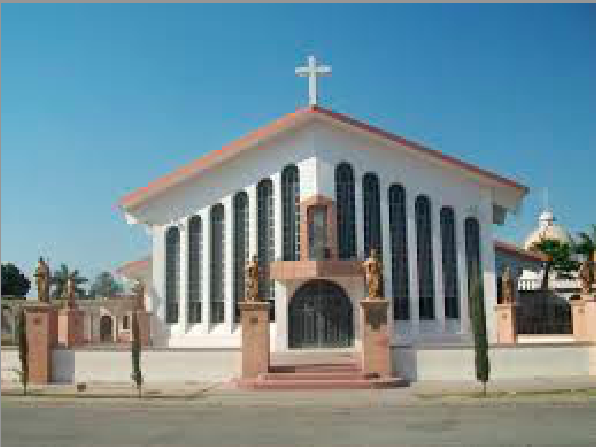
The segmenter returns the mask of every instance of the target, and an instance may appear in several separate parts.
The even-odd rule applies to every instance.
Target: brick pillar
[[[67,348],[83,345],[85,341],[85,312],[76,308],[65,308],[58,311],[58,343]]]
[[[34,384],[46,384],[52,381],[52,351],[56,345],[57,341],[57,311],[52,305],[46,304],[40,304],[33,306],[29,306],[25,309],[26,329],[26,334],[28,349],[28,369],[29,381]]]
[[[572,332],[575,339],[579,341],[584,341],[587,339],[586,314],[586,302],[582,299],[580,300],[573,300],[569,302],[571,306],[572,316]]]
[[[269,313],[270,303],[266,302],[240,302],[239,306],[241,314],[242,334],[242,379],[255,379],[260,373],[265,373],[269,372],[270,352]]]
[[[496,340],[498,344],[515,344],[517,341],[517,326],[516,321],[518,304],[514,303],[504,303],[495,305],[496,327]]]
[[[592,343],[596,343],[596,295],[584,296],[585,308],[585,317],[584,321],[585,327],[585,340]]]
[[[389,337],[387,331],[387,311],[388,301],[384,299],[378,300],[364,300],[360,302],[361,308],[361,319],[362,353],[361,357],[362,365],[362,369],[365,374],[375,374],[383,378],[392,377],[392,369],[390,352],[389,347]]]
[[[151,313],[141,310],[136,311],[139,330],[139,335],[140,343],[141,347],[146,347],[150,345],[150,323]]]

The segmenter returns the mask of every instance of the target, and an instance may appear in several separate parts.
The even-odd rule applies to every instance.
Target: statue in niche
[[[584,260],[581,264],[579,270],[578,275],[581,285],[581,293],[585,295],[589,294],[591,290],[591,285],[593,281],[592,273],[591,269],[587,260]]]
[[[252,260],[248,264],[246,270],[246,298],[245,298],[247,302],[255,302],[260,301],[258,296],[259,294],[258,286],[259,280],[259,267],[258,260],[257,256],[253,256]]]
[[[35,275],[38,292],[38,301],[45,303],[49,303],[49,299],[50,297],[49,293],[50,285],[50,269],[48,263],[41,257],[39,257],[38,265],[36,269]]]
[[[504,304],[512,304],[516,302],[515,294],[515,290],[514,283],[509,266],[506,266],[501,279],[502,298]]]
[[[369,258],[364,261],[363,264],[365,274],[365,278],[368,288],[368,299],[373,300],[377,300],[382,299],[381,294],[381,289],[383,280],[382,275],[382,269],[383,271],[382,263],[379,257],[377,249],[372,249]]]

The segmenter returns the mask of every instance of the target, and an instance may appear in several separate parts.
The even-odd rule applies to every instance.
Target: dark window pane
[[[353,169],[348,163],[342,163],[337,166],[335,173],[335,185],[337,216],[337,234],[339,258],[344,259],[354,258],[356,255],[356,237],[355,214],[355,185]]]
[[[389,189],[389,221],[391,244],[391,256],[392,266],[394,319],[399,320],[410,320],[410,314],[408,250],[407,235],[406,198],[405,189],[400,185],[394,184]]]

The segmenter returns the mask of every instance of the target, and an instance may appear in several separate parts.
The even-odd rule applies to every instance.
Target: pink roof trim
[[[172,172],[122,197],[118,203],[121,208],[132,208],[144,202],[157,192],[175,184],[180,180],[191,174],[196,173],[214,166],[228,155],[232,156],[260,140],[273,135],[294,124],[301,118],[313,114],[319,114],[367,132],[377,135],[407,148],[424,154],[498,183],[502,185],[520,190],[524,195],[529,189],[524,185],[445,154],[440,151],[428,148],[422,145],[386,131],[378,127],[367,124],[343,114],[326,109],[319,106],[310,106],[286,115],[252,132],[222,148],[211,152]]]

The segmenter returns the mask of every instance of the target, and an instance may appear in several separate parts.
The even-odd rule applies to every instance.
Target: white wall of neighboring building
[[[151,225],[153,236],[153,281],[149,309],[154,311],[154,341],[157,346],[194,347],[240,346],[240,329],[233,324],[231,274],[232,237],[226,237],[226,320],[224,324],[212,325],[209,321],[208,229],[210,206],[222,202],[225,207],[226,228],[231,232],[232,196],[239,191],[247,191],[249,198],[250,254],[256,253],[256,183],[269,177],[275,186],[276,258],[281,256],[282,234],[280,196],[280,173],[287,164],[295,163],[300,169],[301,199],[316,194],[335,198],[334,169],[341,161],[348,161],[355,170],[357,239],[358,255],[363,251],[362,195],[362,176],[369,171],[379,175],[382,207],[387,207],[387,189],[395,181],[405,186],[407,196],[410,281],[411,321],[396,322],[396,341],[416,341],[420,339],[440,337],[444,334],[469,336],[466,269],[463,238],[463,222],[466,216],[478,217],[481,227],[481,260],[484,271],[485,296],[489,341],[495,339],[492,326],[494,305],[496,301],[492,223],[493,190],[457,170],[432,163],[411,151],[397,149],[379,139],[374,139],[318,121],[312,121],[306,125],[285,133],[260,147],[244,151],[222,164],[179,186],[171,188],[135,211],[137,220]],[[413,203],[418,193],[430,196],[432,211],[436,319],[429,321],[418,321],[415,220]],[[441,252],[438,216],[442,205],[453,206],[456,215],[457,247],[461,320],[445,321],[441,265]],[[201,324],[187,325],[184,318],[186,306],[186,248],[188,237],[186,221],[194,214],[202,215],[204,236],[203,319]],[[180,323],[165,326],[164,231],[171,225],[179,225],[181,240],[181,258]],[[278,319],[284,322],[272,326],[273,350],[287,349],[287,298],[292,292],[279,283],[276,289]],[[388,211],[382,208],[384,251],[389,252]],[[390,278],[390,259],[385,256],[385,277]]]

